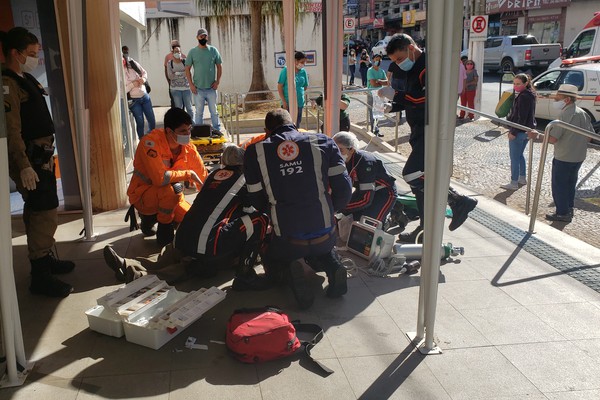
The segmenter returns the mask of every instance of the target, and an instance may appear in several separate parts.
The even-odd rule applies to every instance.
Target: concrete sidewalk
[[[49,399],[134,398],[165,399],[211,398],[220,399],[526,399],[600,399],[600,294],[526,251],[532,238],[524,237],[517,244],[470,218],[457,232],[445,231],[444,240],[465,248],[465,255],[443,263],[441,269],[435,337],[444,354],[424,357],[406,339],[405,332],[415,331],[420,275],[379,278],[360,272],[349,280],[349,293],[341,299],[330,300],[321,292],[310,310],[300,312],[286,287],[255,293],[228,292],[227,299],[158,351],[89,331],[84,311],[94,305],[97,298],[118,287],[111,270],[103,264],[102,247],[111,243],[119,253],[131,257],[157,252],[154,240],[144,239],[139,232],[130,232],[123,220],[125,209],[94,216],[97,242],[76,241],[84,222],[75,216],[62,216],[56,237],[59,256],[77,261],[77,270],[63,278],[75,287],[75,292],[61,302],[28,294],[29,269],[24,229],[19,218],[12,218],[14,264],[27,357],[36,364],[23,387],[0,389],[0,399]],[[336,372],[328,377],[317,375],[299,356],[257,365],[245,365],[234,360],[219,341],[224,341],[226,321],[235,308],[278,304],[294,319],[317,323],[325,329],[325,338],[314,349],[312,354]],[[537,240],[580,259],[579,271],[597,270],[600,250],[544,224],[538,224]],[[479,195],[478,221],[490,214],[517,230],[525,230],[529,221],[522,213]],[[216,285],[227,290],[233,273],[226,270],[210,281],[194,280],[178,286],[178,290],[189,290]],[[209,351],[184,349],[186,337],[195,336]],[[391,166],[400,161],[399,155],[384,154]],[[325,278],[318,274],[314,282],[326,286]]]

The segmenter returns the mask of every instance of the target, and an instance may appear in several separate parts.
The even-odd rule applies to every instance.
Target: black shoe
[[[419,235],[422,232],[423,228],[419,224],[415,230],[409,233],[410,232],[404,232],[400,233],[398,241],[404,243],[416,243],[417,238],[418,234],[419,236],[418,239],[418,243],[422,243],[423,241],[423,234]]]
[[[44,295],[50,297],[66,298],[73,291],[73,287],[71,285],[64,282],[49,274],[33,274],[32,272],[31,283],[29,289],[32,294]]]
[[[252,273],[245,276],[236,276],[233,281],[232,289],[236,291],[260,291],[269,289],[272,286],[270,280],[264,275],[252,274]]]
[[[75,267],[74,262],[67,260],[60,260],[56,258],[54,254],[51,252],[46,256],[39,260],[49,265],[51,274],[65,274],[71,272]]]
[[[104,259],[107,265],[114,271],[116,279],[122,282],[127,282],[126,273],[126,267],[124,258],[121,257],[114,251],[112,247],[107,245],[104,249],[103,252]]]
[[[327,274],[329,283],[326,293],[327,296],[331,298],[336,298],[341,296],[347,293],[347,271],[343,266],[339,266],[333,273]]]
[[[162,248],[163,247],[173,242],[175,234],[174,233],[174,228],[172,223],[165,224],[161,223],[158,223],[158,227],[156,233],[156,238],[158,246]]]
[[[553,213],[551,214],[546,214],[545,218],[548,220],[552,221],[563,222],[571,222],[572,220],[572,216],[568,214],[560,215],[562,214]]]
[[[449,189],[448,202],[452,210],[453,216],[450,224],[449,225],[449,230],[454,231],[464,223],[468,217],[468,213],[474,209],[477,206],[478,202],[477,200],[463,195],[458,194],[454,189]]]
[[[156,235],[156,229],[154,229],[154,226],[157,222],[156,214],[152,215],[146,215],[140,214],[141,224],[140,223],[140,228],[144,236],[152,236]]]
[[[293,261],[289,267],[289,271],[290,275],[289,280],[289,284],[300,309],[303,310],[310,308],[314,301],[315,295],[310,286],[306,278],[303,265],[298,261]]]

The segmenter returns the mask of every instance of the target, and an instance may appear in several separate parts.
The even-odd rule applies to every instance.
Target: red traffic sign
[[[471,16],[470,31],[470,40],[484,40],[487,38],[488,26],[488,16],[486,15]]]
[[[356,26],[356,22],[355,18],[347,17],[345,17],[343,22],[344,26],[344,32],[354,32]]]

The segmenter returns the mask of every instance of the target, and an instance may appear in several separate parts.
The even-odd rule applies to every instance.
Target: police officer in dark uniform
[[[414,242],[417,236],[422,230],[423,225],[424,195],[425,139],[425,125],[426,103],[425,91],[426,87],[426,53],[419,49],[412,37],[405,34],[395,34],[386,47],[386,51],[391,60],[397,64],[399,68],[406,73],[406,79],[403,91],[396,92],[391,113],[403,108],[405,108],[406,118],[411,130],[409,140],[412,150],[403,169],[403,178],[410,186],[416,198],[416,202],[420,217],[420,225],[412,233],[404,233],[400,234],[400,240],[406,242]],[[448,203],[454,213],[449,228],[452,231],[458,228],[468,218],[468,213],[476,207],[477,200],[457,193],[453,188],[449,188],[448,197]]]
[[[37,37],[22,27],[16,27],[7,32],[0,32],[0,40],[6,62],[2,74],[2,79],[8,138],[9,164],[9,175],[15,182],[24,200],[23,218],[26,229],[29,257],[31,265],[31,293],[54,297],[67,297],[74,288],[52,275],[71,272],[75,266],[74,262],[58,260],[54,255],[52,249],[55,243],[54,236],[58,221],[57,209],[58,205],[57,186],[54,168],[54,125],[44,97],[47,94],[41,84],[30,74],[38,65],[38,53],[40,45]]]
[[[161,279],[174,283],[194,276],[207,277],[215,275],[219,268],[232,266],[238,259],[235,279],[233,283],[233,290],[247,290],[264,289],[268,287],[266,277],[257,275],[254,268],[260,246],[263,244],[269,222],[269,218],[253,209],[244,209],[247,195],[246,183],[242,170],[244,149],[231,145],[224,149],[221,161],[223,166],[209,175],[191,207],[178,227],[174,242],[165,246],[156,261],[147,258],[127,259],[119,257],[110,246],[106,246],[104,252],[105,260],[109,267],[115,271],[117,279],[129,282],[149,273],[155,274]]]
[[[359,140],[353,133],[341,131],[332,137],[336,143],[346,163],[346,167],[354,185],[355,189],[350,201],[342,212],[344,214],[353,214],[354,221],[359,221],[361,216],[367,216],[378,220],[384,223],[394,205],[397,197],[397,192],[395,186],[395,178],[388,173],[381,160],[377,159],[372,153],[358,149]]]
[[[246,151],[244,169],[252,206],[258,210],[268,212],[271,219],[273,231],[263,262],[267,275],[276,281],[286,276],[301,309],[312,306],[315,295],[307,284],[303,266],[298,260],[303,258],[313,270],[326,272],[329,284],[327,291],[328,297],[339,297],[347,292],[346,272],[334,248],[336,237],[334,227],[334,213],[345,208],[351,194],[351,183],[343,160],[337,147],[332,139],[322,134],[310,134],[298,132],[288,112],[282,109],[269,111],[265,119],[266,139],[249,146]]]

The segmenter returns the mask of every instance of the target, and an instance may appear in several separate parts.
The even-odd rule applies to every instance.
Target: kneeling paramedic
[[[359,141],[353,133],[341,131],[332,137],[337,145],[346,163],[346,167],[355,188],[350,201],[341,212],[347,215],[352,213],[354,221],[359,221],[361,216],[367,216],[378,220],[384,223],[395,203],[397,195],[395,180],[387,171],[381,161],[368,151],[358,150]]]
[[[253,210],[244,210],[243,205],[247,193],[242,167],[244,150],[234,145],[226,146],[222,156],[223,167],[212,172],[207,178],[203,188],[200,192],[178,228],[174,243],[170,243],[164,247],[156,262],[147,258],[125,259],[118,256],[109,245],[104,248],[104,257],[109,267],[114,270],[117,279],[128,282],[150,273],[170,283],[174,283],[195,276],[206,277],[215,276],[218,268],[231,266],[238,259],[233,289],[238,290],[267,289],[267,282],[264,276],[258,276],[253,267],[258,255],[259,248],[263,243],[269,222],[268,217]]]
[[[327,291],[328,297],[339,297],[347,292],[346,272],[334,248],[336,237],[334,227],[334,213],[344,208],[350,198],[352,186],[339,150],[332,139],[322,134],[298,133],[287,110],[278,109],[268,112],[265,119],[266,139],[251,145],[246,150],[244,168],[251,206],[270,215],[273,232],[263,259],[263,265],[268,277],[275,282],[286,280],[290,285],[300,308],[309,308],[314,300],[314,294],[307,283],[303,266],[298,260],[303,258],[313,270],[326,272],[329,284]]]
[[[194,183],[199,191],[202,187],[203,181],[208,176],[203,162],[194,145],[190,143],[192,120],[188,113],[178,108],[170,108],[164,116],[164,129],[156,129],[143,137],[137,147],[134,162],[134,172],[127,192],[130,204],[137,209],[141,219],[141,229],[144,235],[148,236],[157,235],[157,244],[162,247],[171,242],[174,237],[174,226],[181,222],[190,205],[185,199],[183,193],[185,182]],[[158,222],[158,229],[154,230],[155,223]]]

